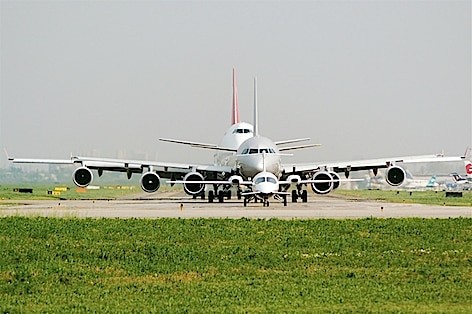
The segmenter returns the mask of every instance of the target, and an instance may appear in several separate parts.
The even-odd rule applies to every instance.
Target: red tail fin
[[[235,74],[235,70],[233,67],[233,94],[232,113],[232,125],[233,125],[240,122],[239,115],[238,95],[237,90],[236,79]]]

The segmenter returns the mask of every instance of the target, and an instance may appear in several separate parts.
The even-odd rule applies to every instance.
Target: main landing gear
[[[209,203],[213,203],[215,199],[217,199],[219,203],[223,203],[225,198],[228,200],[230,200],[232,196],[232,194],[231,190],[219,190],[216,194],[214,190],[209,190],[208,193],[208,201]],[[238,192],[238,199],[242,198],[241,197],[241,194],[239,190]]]
[[[307,190],[302,190],[296,189],[298,190],[292,190],[291,194],[292,198],[292,202],[295,203],[296,203],[298,199],[301,199],[303,203],[306,203],[308,199],[308,195]]]

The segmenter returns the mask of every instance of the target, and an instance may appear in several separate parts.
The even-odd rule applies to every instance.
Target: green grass
[[[332,193],[332,195],[339,196],[350,199],[359,199],[374,200],[398,203],[416,203],[434,205],[457,206],[472,206],[472,191],[463,191],[463,197],[446,197],[446,191],[406,191],[384,190],[337,190]]]
[[[57,185],[31,184],[26,186],[22,185],[4,185],[0,186],[0,200],[46,200],[57,199],[90,200],[105,199],[110,200],[139,194],[143,192],[139,186],[123,186],[115,185],[103,186],[96,190],[94,189],[80,189],[75,186]],[[67,187],[68,191],[61,191],[59,195],[48,194],[48,191],[53,191],[57,187]],[[20,193],[13,190],[19,187],[24,188],[32,188],[34,193]],[[166,192],[175,189],[165,185],[161,187],[158,193]]]
[[[287,312],[323,313],[338,312],[387,312],[470,313],[472,306],[472,219],[373,219],[351,220],[260,220],[164,219],[152,220],[21,218],[0,218],[0,312],[51,313],[86,312],[187,312],[194,313],[247,312],[254,313]]]

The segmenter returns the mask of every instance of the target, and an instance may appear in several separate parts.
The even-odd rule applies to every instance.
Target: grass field
[[[398,203],[416,203],[434,205],[457,206],[472,206],[472,191],[462,191],[462,197],[446,197],[446,191],[407,191],[385,190],[337,190],[332,193],[332,195],[340,196],[349,199],[364,199]]]
[[[0,218],[0,313],[136,312],[177,312],[196,313],[245,312],[254,313],[289,312],[322,313],[339,312],[350,313],[385,312],[470,313],[472,309],[472,219],[373,219],[351,220],[256,220],[168,219],[148,220],[23,218]]]
[[[33,184],[26,187],[33,189],[33,193],[20,193],[14,190],[18,189],[18,185],[6,185],[0,186],[0,200],[39,200],[62,199],[87,200],[94,199],[116,199],[142,193],[140,186],[122,186],[118,185],[102,186],[98,189],[82,189],[75,186],[37,184]],[[176,189],[166,185],[163,185],[159,191],[160,192],[170,191]],[[64,191],[61,189],[67,189]]]

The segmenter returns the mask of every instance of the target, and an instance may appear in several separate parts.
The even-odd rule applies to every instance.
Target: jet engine
[[[159,189],[160,185],[160,178],[156,173],[152,172],[147,172],[142,175],[140,182],[141,180],[141,186],[142,190],[148,193],[152,193],[157,191]]]
[[[286,181],[288,181],[292,184],[299,184],[299,183],[301,180],[300,176],[298,175],[289,175]]]
[[[397,186],[401,185],[404,181],[405,180],[406,174],[403,168],[396,166],[390,166],[386,171],[386,180],[389,185],[393,186]]]
[[[329,173],[333,179],[333,190],[337,189],[339,187],[340,183],[340,179],[339,175],[335,172],[329,172]]]
[[[312,179],[314,180],[318,180],[322,181],[326,180],[326,182],[317,182],[311,183],[312,190],[316,193],[319,194],[326,194],[332,191],[333,190],[334,182],[332,175],[328,172],[324,171],[319,171],[314,174]]]
[[[73,181],[76,186],[81,187],[86,187],[91,183],[93,179],[93,175],[90,169],[86,167],[78,167],[73,173]]]
[[[241,176],[237,175],[234,175],[230,177],[228,181],[232,183],[231,184],[239,186],[243,181],[243,178]]]
[[[203,181],[204,179],[202,175],[200,173],[196,172],[191,172],[186,174],[183,180],[184,182],[184,191],[189,195],[198,195],[204,190],[205,184],[201,183],[196,183],[196,181]],[[186,183],[186,181],[189,181],[193,183]]]

